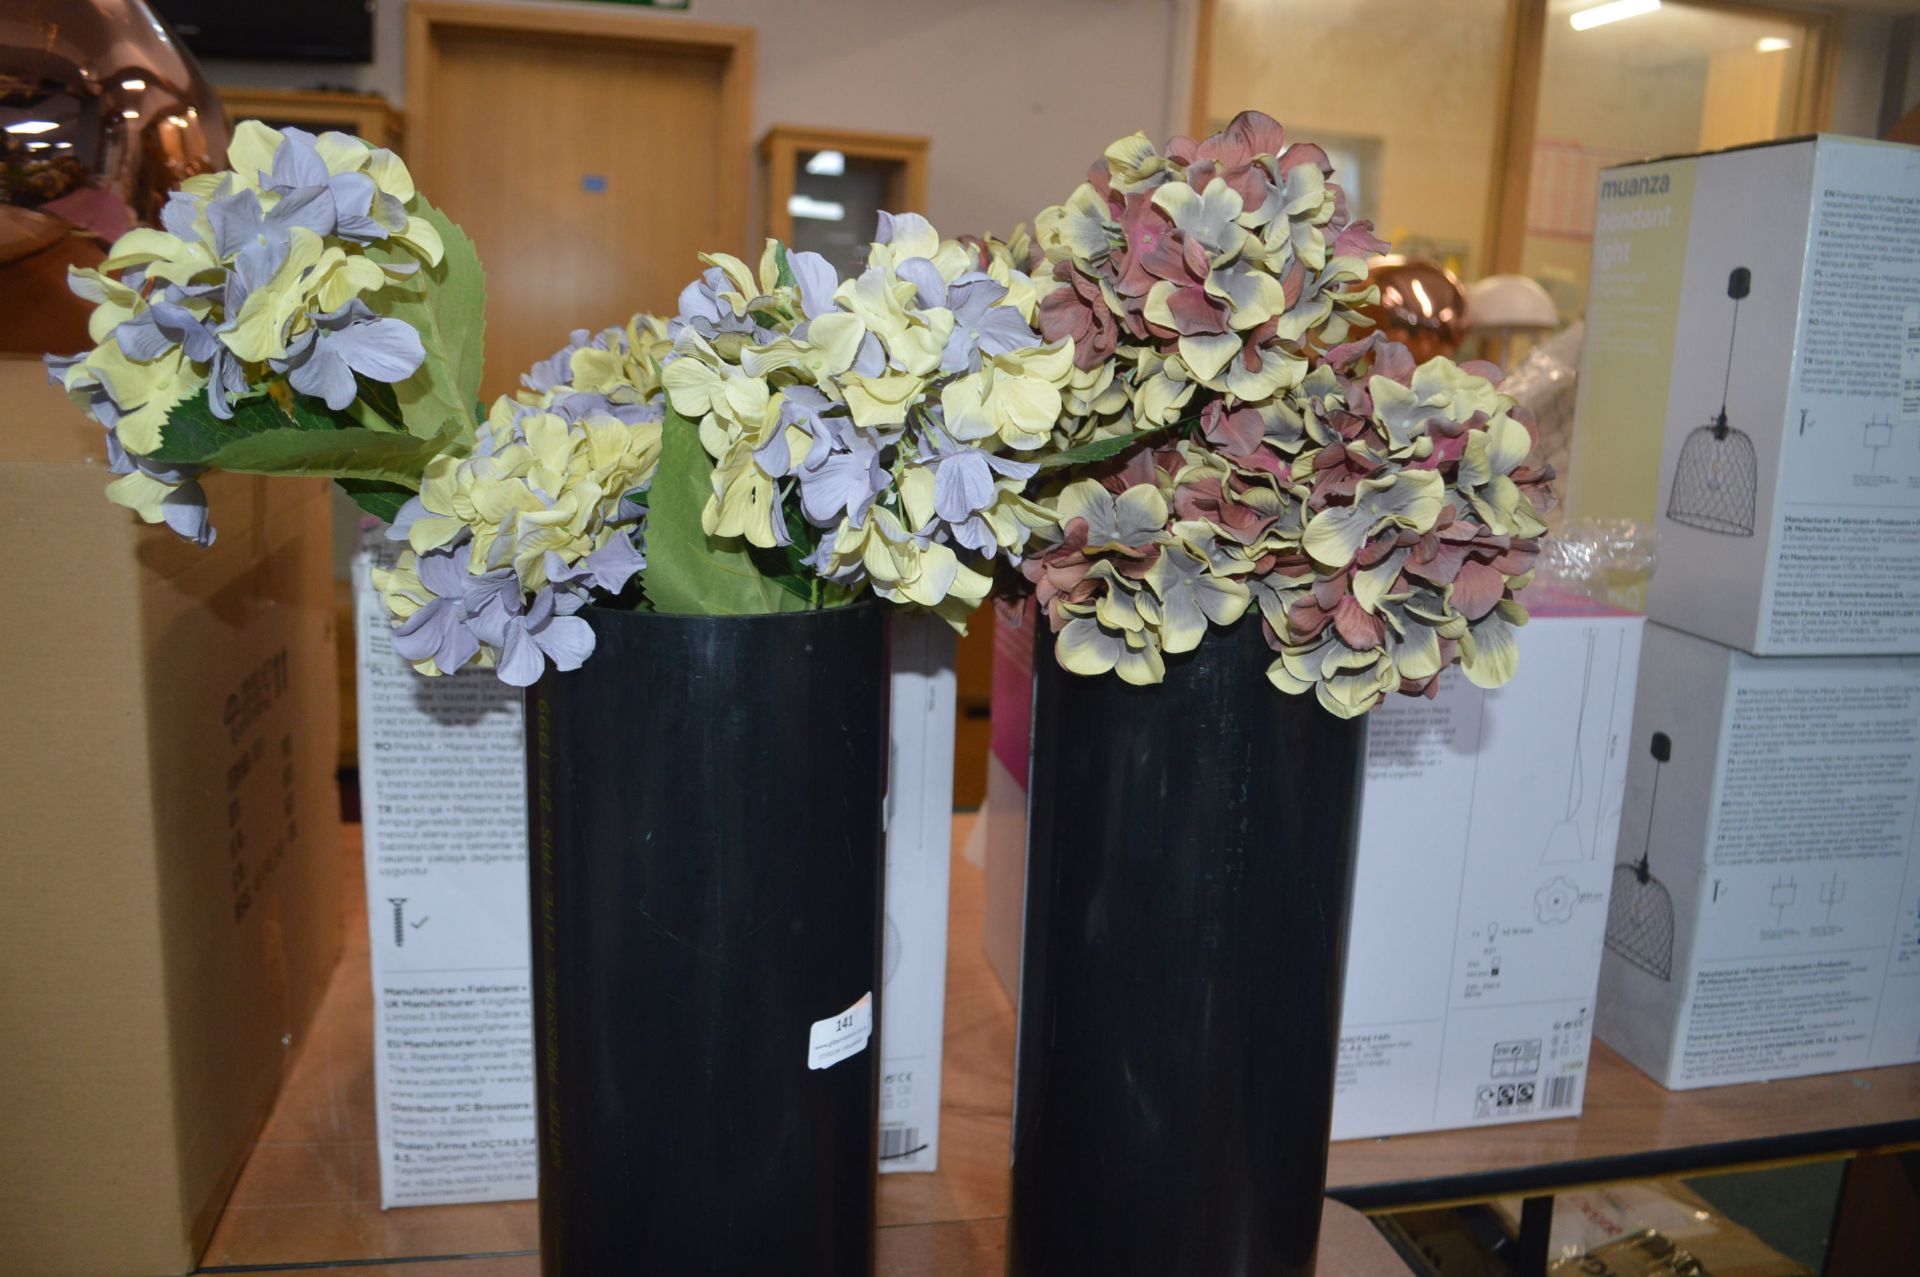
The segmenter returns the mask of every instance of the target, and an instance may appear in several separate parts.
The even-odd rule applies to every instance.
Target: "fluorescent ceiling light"
[[[1756,43],[1755,48],[1758,53],[1769,53],[1785,51],[1793,47],[1791,40],[1783,37],[1762,37]]]
[[[120,113],[123,119],[132,120],[138,118],[141,113],[138,109],[123,109]]]
[[[18,122],[5,126],[5,133],[16,135],[35,135],[53,131],[61,127],[57,122],[42,120],[28,120]]]
[[[844,221],[845,209],[842,203],[816,199],[803,194],[795,194],[788,200],[788,212],[795,217],[827,221]]]
[[[845,170],[845,155],[839,150],[824,150],[815,153],[808,160],[805,166],[805,172],[812,175],[829,176],[842,176]]]
[[[148,86],[146,80],[139,78],[128,78],[121,81],[120,86],[124,91],[135,92],[144,91]]]
[[[1575,12],[1569,18],[1572,29],[1582,31],[1656,11],[1661,7],[1660,0],[1609,0],[1611,1]]]
[[[26,143],[26,149],[35,151],[47,149],[51,146],[51,143],[44,141],[31,141]]]

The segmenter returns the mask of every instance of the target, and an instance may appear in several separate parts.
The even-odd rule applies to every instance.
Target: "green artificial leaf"
[[[751,549],[741,538],[709,537],[702,528],[702,513],[712,492],[713,464],[699,440],[697,428],[669,408],[663,432],[661,456],[648,494],[649,512],[646,527],[647,566],[641,571],[645,593],[656,612],[683,615],[757,615],[806,609],[807,602],[769,579],[756,565]]]
[[[787,247],[783,244],[776,242],[774,251],[776,266],[776,286],[784,288],[797,286],[796,278],[791,271]]]
[[[213,413],[204,390],[173,408],[163,428],[159,447],[149,455],[155,461],[179,464],[218,464],[212,459],[225,448],[249,437],[270,431],[307,432],[334,431],[353,424],[346,414],[334,414],[318,401],[296,396],[287,408],[266,395],[234,404],[231,418],[220,418]]]
[[[232,472],[277,475],[305,475],[366,480],[417,487],[427,462],[444,449],[445,438],[423,440],[393,432],[352,427],[321,431],[293,428],[266,430],[231,441],[207,458],[205,464]]]
[[[395,482],[352,478],[340,478],[335,481],[362,510],[389,524],[395,521],[401,508],[415,495],[414,489]]]
[[[787,545],[771,549],[756,549],[752,552],[769,580],[810,607],[818,607],[822,581],[805,563],[817,546],[819,532],[808,523],[793,504],[782,506],[790,541]]]
[[[365,376],[355,375],[359,399],[352,410],[358,423],[375,429],[384,428],[400,431],[405,431],[405,423],[393,385],[373,380]]]
[[[1091,441],[1045,457],[1038,462],[1039,471],[1044,472],[1070,466],[1089,464],[1112,458],[1154,435],[1162,433],[1182,423],[1170,423],[1169,425],[1150,428],[1125,435]]]
[[[420,369],[394,387],[400,419],[409,433],[421,439],[437,438],[453,423],[453,441],[463,450],[473,440],[480,417],[474,413],[481,378],[485,309],[484,272],[471,241],[457,225],[423,199],[416,200],[416,213],[439,230],[445,252],[439,265],[429,268],[423,265],[411,279],[394,282],[367,297],[368,304],[379,313],[403,320],[418,331],[426,354]],[[410,250],[390,241],[369,246],[368,255],[385,264],[418,263]]]

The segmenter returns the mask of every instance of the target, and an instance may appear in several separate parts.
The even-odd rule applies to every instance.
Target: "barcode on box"
[[[919,1128],[908,1126],[883,1126],[880,1131],[880,1159],[884,1161],[909,1157],[923,1150],[926,1145],[921,1141]]]
[[[1542,1111],[1552,1111],[1572,1107],[1576,1099],[1578,1077],[1574,1076],[1558,1076],[1545,1079],[1545,1088],[1542,1106]]]

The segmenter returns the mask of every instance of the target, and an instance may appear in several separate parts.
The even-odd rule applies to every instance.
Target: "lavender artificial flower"
[[[954,329],[942,354],[942,372],[968,372],[978,370],[982,356],[1000,355],[1040,344],[1040,338],[1013,307],[996,305],[1009,294],[1006,287],[985,274],[971,273],[959,277],[947,290],[945,304],[954,316]]]
[[[903,432],[858,427],[847,416],[817,417],[827,437],[824,451],[817,445],[797,469],[803,514],[816,527],[831,528],[844,516],[856,527],[861,526],[874,500],[894,483],[889,456]]]
[[[394,652],[412,664],[430,660],[443,673],[453,673],[466,665],[479,650],[479,641],[471,629],[465,606],[471,578],[468,571],[472,546],[464,540],[460,544],[428,551],[417,556],[415,571],[423,587],[434,596],[392,631]]]
[[[756,343],[772,340],[773,334],[756,323],[750,315],[735,315],[730,307],[720,301],[719,295],[732,287],[719,267],[710,267],[683,289],[678,300],[679,314],[670,324],[669,333],[676,340],[682,330],[689,328],[710,341],[723,334],[750,334]]]
[[[525,611],[509,615],[504,623],[497,673],[502,681],[517,687],[528,687],[542,677],[547,659],[562,673],[577,669],[593,652],[596,640],[588,623],[574,615],[586,602],[581,595],[548,587],[539,591]]]
[[[956,443],[936,426],[930,426],[922,436],[923,464],[935,474],[934,508],[939,523],[946,525],[955,543],[991,556],[998,544],[992,528],[979,514],[993,505],[998,496],[995,476],[1025,481],[1038,471],[1038,464],[994,454],[970,444]]]
[[[288,374],[288,381],[297,392],[323,399],[331,410],[340,411],[349,406],[358,395],[355,372],[380,382],[393,383],[409,378],[424,360],[424,349],[417,331],[403,320],[377,316],[357,298],[333,313],[313,317],[313,324],[290,345],[286,357],[268,361],[275,371]]]
[[[626,587],[632,576],[646,565],[644,553],[636,547],[630,533],[622,532],[610,538],[606,544],[570,565],[554,552],[547,552],[544,562],[549,579],[554,585],[594,591],[615,596]]]
[[[378,241],[406,229],[408,218],[404,205],[395,197],[380,191],[370,175],[357,170],[333,174],[318,151],[314,135],[296,127],[283,130],[283,142],[274,155],[271,171],[261,175],[261,187],[282,196],[271,215],[282,226],[301,225],[324,237],[332,236],[363,244]]]

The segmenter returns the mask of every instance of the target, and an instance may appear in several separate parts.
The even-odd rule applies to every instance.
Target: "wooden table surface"
[[[531,1201],[380,1210],[372,1067],[372,1008],[358,826],[348,826],[344,848],[349,885],[345,951],[313,1029],[217,1226],[200,1270],[293,1274],[317,1265],[350,1264],[356,1277],[538,1277],[537,1225]],[[940,1171],[879,1177],[879,1277],[998,1277],[1004,1270],[1014,1015],[979,946],[984,876],[956,853],[954,861]],[[1319,1277],[1405,1277],[1409,1270],[1364,1215],[1330,1200],[1323,1215]],[[973,818],[964,814],[955,820],[955,848],[963,846]]]
[[[1398,1277],[1408,1269],[1352,1205],[1371,1211],[1548,1191],[1610,1181],[1920,1144],[1920,1065],[1684,1092],[1667,1092],[1603,1046],[1597,1045],[1582,1118],[1338,1143],[1331,1150],[1328,1192],[1349,1205],[1329,1202],[1320,1260],[1323,1277]],[[370,989],[358,827],[352,826],[343,847],[350,884],[345,953],[314,1027],[212,1238],[202,1271],[349,1262],[368,1277],[532,1277],[537,1274],[535,1210],[531,1201],[380,1211],[373,1108]],[[940,1171],[879,1177],[879,1272],[884,1277],[997,1277],[1003,1266],[1012,1080],[1013,1012],[979,945],[984,876],[956,853],[953,868]],[[972,817],[955,820],[955,849],[964,846]]]

